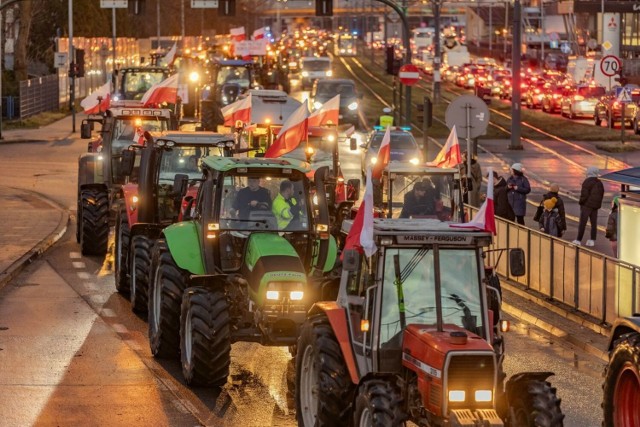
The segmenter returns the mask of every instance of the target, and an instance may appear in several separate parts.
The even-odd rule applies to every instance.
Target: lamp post
[[[440,95],[441,75],[440,77],[441,59],[440,34],[440,15],[442,0],[432,0],[433,13],[434,17],[434,48],[433,71],[433,103],[438,104],[440,99]]]
[[[512,49],[512,91],[511,114],[512,118],[511,129],[511,143],[508,149],[519,150],[523,148],[520,140],[521,134],[521,77],[520,73],[521,67],[521,32],[522,28],[521,17],[521,5],[520,0],[514,0],[513,28]]]

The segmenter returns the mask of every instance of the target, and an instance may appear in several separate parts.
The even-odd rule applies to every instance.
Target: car
[[[542,100],[541,108],[543,112],[552,113],[559,112],[561,107],[561,102],[563,97],[568,95],[571,91],[571,86],[565,85],[558,85],[550,84],[548,89],[544,93]]]
[[[638,112],[638,103],[640,100],[640,89],[629,90],[631,102],[622,102],[619,95],[613,90],[608,92],[598,100],[595,106],[594,117],[594,122],[596,126],[600,126],[603,120],[609,128],[613,128],[616,122],[621,123],[623,114],[623,105],[624,107],[624,116],[625,120],[630,126],[634,126]]]
[[[562,98],[560,111],[561,115],[574,119],[578,117],[584,117],[593,118],[594,116],[596,103],[606,92],[605,87],[592,83],[590,84],[580,84],[574,87],[575,89]]]
[[[302,90],[312,86],[314,82],[318,79],[332,77],[333,73],[332,70],[331,59],[328,57],[303,57],[301,60],[301,84]]]
[[[544,95],[544,92],[546,81],[540,78],[531,79],[525,91],[523,91],[522,97],[522,101],[528,107],[526,108],[535,109],[542,106],[542,99]]]
[[[390,142],[390,161],[403,162],[409,162],[415,165],[423,163],[423,157],[421,148],[414,137],[411,133],[409,128],[401,127],[393,127],[390,132],[391,139]],[[366,143],[359,146],[362,150],[361,159],[361,167],[362,177],[366,176],[366,166],[375,164],[377,160],[377,154],[386,130],[377,125],[369,136]]]
[[[316,81],[313,86],[310,95],[310,103],[313,110],[317,110],[326,102],[335,96],[339,94],[340,96],[339,118],[340,122],[347,122],[356,125],[360,122],[358,114],[362,95],[357,92],[355,82],[350,79],[322,79]]]

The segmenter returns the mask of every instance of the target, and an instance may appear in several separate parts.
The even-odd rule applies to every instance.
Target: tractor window
[[[403,326],[413,324],[436,325],[437,319],[435,293],[435,283],[433,250],[424,248],[389,248],[385,250],[384,276],[380,328],[380,343],[382,348],[394,348],[401,346]],[[442,321],[445,326],[455,325],[483,337],[481,297],[477,256],[476,250],[440,249],[440,277],[442,301]],[[399,255],[400,273],[400,281],[397,280],[394,264],[394,255]],[[398,297],[401,292],[404,296],[404,325],[402,323],[401,308]]]
[[[161,71],[153,72],[146,72],[125,72],[122,77],[123,81],[122,85],[125,99],[130,100],[140,100],[144,96],[145,92],[155,84],[162,82],[166,77],[166,73]]]
[[[245,67],[224,66],[218,71],[216,85],[222,85],[230,83],[234,83],[239,85],[243,89],[249,88],[251,82],[250,77],[249,69]]]
[[[454,188],[454,174],[426,175],[419,174],[413,175],[395,174],[391,189],[391,194],[393,210],[392,218],[434,218],[442,221],[451,220],[456,204],[456,192]],[[385,174],[383,178],[382,208],[387,209],[389,194],[387,181],[389,176]]]

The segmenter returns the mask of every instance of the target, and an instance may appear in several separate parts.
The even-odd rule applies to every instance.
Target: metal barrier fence
[[[59,109],[59,80],[57,75],[51,75],[40,77],[19,82],[19,115],[21,119],[46,111],[50,111]]]
[[[527,274],[521,277],[510,276],[508,269],[508,257],[495,252],[489,254],[489,259],[494,265],[497,260],[497,272],[513,281],[604,322],[612,323],[616,317],[627,316],[640,311],[640,297],[637,287],[640,282],[640,267],[622,262],[619,260],[526,227],[500,218],[496,218],[497,234],[491,249],[520,247],[524,250],[527,264]]]

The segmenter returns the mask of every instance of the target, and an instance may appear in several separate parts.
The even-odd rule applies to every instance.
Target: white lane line
[[[75,259],[77,259],[82,258],[82,254],[79,252],[70,252],[69,254],[70,258]]]
[[[77,275],[80,279],[85,280],[89,279],[91,277],[89,273],[85,272],[79,272],[81,271],[77,272]]]
[[[108,297],[109,296],[97,294],[95,295],[91,295],[89,298],[94,304],[99,305],[104,304],[106,301]]]
[[[104,317],[116,317],[116,316],[115,312],[111,309],[105,308],[103,308],[101,312],[101,315]]]
[[[72,264],[74,268],[79,269],[84,269],[86,266],[87,265],[83,262],[79,261],[73,261]]]
[[[93,282],[86,282],[85,281],[84,286],[87,290],[93,291],[97,291],[99,289],[97,285]]]
[[[127,328],[123,325],[118,323],[112,324],[112,326],[119,334],[125,334],[129,332]]]

